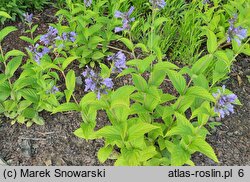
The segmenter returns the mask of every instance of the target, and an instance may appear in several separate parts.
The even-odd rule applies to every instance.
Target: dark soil
[[[95,166],[100,165],[113,165],[113,161],[108,161],[104,164],[100,164],[97,158],[97,152],[103,145],[103,140],[93,140],[87,141],[76,137],[73,133],[80,125],[82,121],[79,113],[71,112],[61,114],[51,115],[48,113],[44,112],[40,115],[45,119],[45,126],[34,125],[27,129],[26,125],[11,125],[10,121],[6,121],[6,118],[2,118],[2,124],[0,124],[0,166],[1,164],[1,157],[9,165],[91,165]],[[250,58],[241,56],[234,65],[229,79],[224,84],[238,96],[243,105],[235,108],[235,113],[226,118],[221,121],[222,125],[213,130],[207,140],[213,147],[221,163],[217,164],[201,154],[194,154],[193,159],[196,165],[250,165],[250,132],[249,128],[250,108],[250,86],[246,76],[250,74]],[[24,33],[24,27],[23,23],[13,23],[19,30],[9,36],[4,43],[6,50],[17,49],[22,49],[28,45],[24,42],[17,38]],[[55,9],[51,8],[35,16],[39,26],[38,33],[43,33],[47,31],[48,23],[57,21],[53,16]],[[98,128],[108,124],[107,118],[104,112],[98,112]],[[128,77],[120,78],[115,81],[115,87],[131,83],[131,79]],[[163,86],[165,91],[172,93],[175,91],[167,83],[168,87]],[[77,99],[83,92],[79,86]]]

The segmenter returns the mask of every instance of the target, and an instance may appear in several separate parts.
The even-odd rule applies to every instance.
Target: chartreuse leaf
[[[73,111],[80,111],[80,107],[75,103],[66,103],[62,104],[57,107],[53,110],[53,114],[60,112]]]
[[[6,27],[1,30],[0,31],[0,42],[10,33],[17,30],[18,29],[13,26],[9,26],[7,27]]]
[[[121,154],[126,162],[127,164],[127,166],[138,166],[140,163],[139,158],[140,160],[141,151],[139,149],[133,148],[130,149],[124,148],[121,149]]]
[[[100,162],[103,163],[106,161],[112,152],[113,151],[113,147],[110,145],[103,147],[100,149],[99,150],[97,156]]]
[[[93,122],[84,123],[86,122],[82,123],[81,122],[81,127],[74,131],[74,135],[75,135],[80,138],[86,139],[87,140],[91,139],[95,139],[95,135],[94,130],[96,124],[97,123]]]
[[[74,91],[75,87],[75,80],[76,80],[75,76],[75,72],[72,70],[71,70],[67,73],[66,78],[66,88],[71,91]]]
[[[102,138],[102,137],[108,140],[116,141],[116,140],[120,141],[122,140],[121,136],[121,132],[122,133],[120,128],[117,126],[106,126],[102,128],[95,133],[95,136],[98,138]]]
[[[22,51],[16,50],[10,50],[12,51],[7,52],[5,56],[5,60],[6,60],[10,57],[13,56],[25,56],[25,55]]]
[[[201,74],[207,69],[211,62],[213,58],[213,55],[211,54],[207,54],[209,55],[206,55],[202,57],[196,62],[195,63],[192,67],[191,72],[192,70],[192,73],[197,75]]]
[[[202,138],[199,138],[199,137],[192,141],[192,142],[189,146],[190,149],[201,152],[202,153],[210,158],[216,162],[219,162],[216,155],[215,155],[214,151],[210,145]]]
[[[146,162],[148,160],[152,158],[156,155],[157,155],[157,152],[155,146],[149,146],[147,147],[141,151],[140,158],[139,160],[142,162]]]
[[[0,102],[4,101],[6,99],[10,96],[11,92],[11,89],[9,83],[6,81],[0,84]]]
[[[176,145],[172,148],[171,155],[171,166],[181,166],[186,163],[189,162],[190,157],[190,153],[186,150],[180,145]]]
[[[145,92],[147,90],[148,86],[146,80],[141,76],[137,74],[133,74],[132,77],[135,87],[140,91]]]
[[[169,78],[177,91],[182,95],[183,95],[186,87],[186,81],[184,77],[179,73],[175,71],[171,70],[167,70],[167,73]]]
[[[189,88],[188,89],[186,93],[187,96],[193,96],[203,99],[210,101],[215,102],[215,98],[213,97],[211,93],[207,92],[209,91],[205,89],[205,88],[197,86],[193,86]]]
[[[217,42],[217,38],[215,34],[211,30],[207,29],[207,38],[208,36],[207,44],[207,48],[209,53],[211,54],[215,52],[218,46]]]
[[[0,11],[0,16],[11,19],[11,16],[7,13],[3,11]]]
[[[158,128],[160,128],[154,125],[142,122],[138,122],[140,123],[135,124],[128,129],[128,140],[132,140],[136,139],[153,130]]]
[[[69,57],[63,61],[62,66],[62,70],[65,70],[68,66],[68,65],[74,61],[75,60],[79,58],[76,56],[71,56],[73,57]]]
[[[12,77],[14,73],[18,68],[21,64],[22,60],[22,57],[20,56],[18,57],[16,57],[11,60],[7,65],[6,70],[5,72],[8,78]]]
[[[154,69],[150,76],[149,81],[149,85],[153,85],[158,87],[158,86],[162,85],[161,84],[164,80],[166,75],[165,71],[161,71],[161,70]]]
[[[131,50],[132,50],[134,49],[134,45],[132,41],[126,38],[121,38],[120,41],[124,43],[127,47],[128,48]]]
[[[38,95],[36,90],[29,88],[25,89],[20,90],[21,96],[25,99],[31,101],[33,103],[38,103],[40,98],[39,95]]]

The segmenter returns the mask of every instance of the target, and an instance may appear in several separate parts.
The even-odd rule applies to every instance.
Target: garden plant
[[[195,165],[191,158],[194,153],[198,152],[202,153],[214,161],[219,162],[213,149],[206,141],[210,129],[221,123],[210,120],[213,118],[223,118],[234,113],[234,107],[241,104],[236,95],[229,90],[221,83],[228,78],[232,65],[240,54],[250,55],[249,33],[250,29],[250,0],[195,0],[188,2],[183,0],[66,0],[56,14],[58,20],[55,24],[50,24],[46,34],[40,35],[35,34],[40,25],[34,23],[32,12],[21,13],[26,29],[26,36],[19,37],[30,45],[23,51],[17,50],[4,51],[1,42],[12,32],[18,30],[13,26],[6,26],[0,30],[0,113],[10,120],[12,124],[24,124],[28,127],[34,124],[42,125],[46,124],[40,112],[48,112],[52,114],[72,111],[80,113],[82,118],[81,126],[73,133],[78,137],[87,140],[103,139],[105,144],[98,152],[97,156],[101,163],[109,159],[114,160],[114,165],[121,166],[168,166]],[[97,116],[100,111],[106,113],[109,124],[101,128],[97,128]],[[127,79],[132,81],[124,85],[117,86],[114,82],[118,79]],[[10,12],[0,11],[1,19],[11,19]],[[76,91],[77,84],[81,87],[85,94],[80,95]],[[173,88],[167,90],[166,85]]]

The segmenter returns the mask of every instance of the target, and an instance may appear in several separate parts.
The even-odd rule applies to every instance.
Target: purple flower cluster
[[[166,5],[166,4],[165,0],[149,0],[150,4],[151,2],[154,9],[157,9],[155,8],[163,9]]]
[[[96,73],[91,69],[88,66],[85,71],[81,74],[85,77],[85,91],[91,90],[92,91],[96,93],[97,93],[97,98],[100,99],[102,93],[103,94],[107,94],[107,90],[110,89],[112,89],[113,85],[114,85],[111,78],[105,78],[103,79],[100,75]]]
[[[25,19],[25,20],[28,24],[32,24],[32,22],[33,14],[31,13],[32,14],[24,13],[23,15]]]
[[[108,58],[106,59],[111,60],[114,62],[114,66],[113,71],[116,72],[122,72],[123,69],[127,68],[126,63],[126,57],[124,53],[121,52],[123,51],[121,51],[117,52],[117,53],[113,55],[108,57]]]
[[[203,0],[202,4],[203,2],[203,4],[207,4],[211,3],[210,0]]]
[[[217,93],[213,93],[213,96],[216,98],[217,102],[215,106],[214,112],[219,113],[220,117],[223,118],[226,116],[224,115],[229,115],[230,113],[234,113],[234,106],[232,104],[236,101],[237,97],[235,94],[230,94],[226,95],[225,92],[225,86],[222,87],[222,92],[218,88],[218,92]]]
[[[92,0],[84,0],[84,3],[86,7],[90,7],[92,3]]]
[[[58,36],[58,30],[55,28],[51,26],[49,26],[48,32],[45,34],[41,36],[40,41],[46,45],[53,45],[55,40]]]
[[[59,40],[68,41],[75,42],[77,34],[74,32],[70,32],[68,33],[64,32],[61,37],[59,36],[56,38]]]
[[[235,27],[235,23],[237,18],[237,15],[236,15],[231,19],[229,20],[230,26],[227,32],[227,42],[232,42],[232,40],[235,40],[238,44],[240,46],[243,39],[245,39],[247,36],[247,29],[242,28],[241,26],[237,27]]]
[[[46,47],[44,47],[41,49],[39,49],[39,46],[41,45],[37,44],[35,46],[31,46],[30,45],[29,50],[33,53],[34,59],[37,63],[38,64],[39,64],[42,62],[40,61],[41,59],[44,55],[49,53],[50,51],[50,49]]]
[[[123,23],[122,27],[117,27],[115,28],[115,32],[119,32],[125,30],[130,30],[130,23],[134,21],[136,19],[134,18],[130,18],[130,16],[134,10],[134,9],[133,5],[129,10],[128,12],[124,12],[116,11],[114,16],[117,18],[122,18],[122,25]]]

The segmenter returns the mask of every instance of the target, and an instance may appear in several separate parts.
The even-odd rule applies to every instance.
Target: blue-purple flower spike
[[[124,12],[116,11],[114,16],[117,18],[122,18],[122,25],[123,23],[122,27],[117,27],[115,28],[115,32],[119,32],[125,30],[130,30],[130,23],[134,21],[136,19],[134,18],[130,18],[130,16],[134,10],[134,9],[133,5],[129,10],[128,12]]]
[[[223,117],[224,119],[225,115],[229,115],[230,113],[234,113],[234,108],[233,104],[234,104],[237,98],[238,97],[234,94],[230,94],[226,95],[225,92],[225,86],[222,87],[222,93],[219,89],[217,92],[218,93],[213,93],[213,95],[217,101],[215,106],[214,111],[219,114],[222,119]]]
[[[33,16],[32,12],[31,14],[25,13],[23,15],[25,19],[26,22],[30,24],[32,23]]]
[[[166,5],[166,4],[165,0],[149,0],[150,4],[151,2],[154,9],[156,8],[163,9]]]
[[[227,43],[232,42],[232,40],[235,40],[238,44],[240,46],[243,39],[247,38],[247,29],[242,28],[241,26],[237,27],[235,27],[235,23],[237,18],[237,14],[236,16],[235,14],[233,18],[229,20],[230,25],[227,32]]]
[[[114,66],[113,71],[116,72],[116,71],[118,72],[122,72],[123,70],[123,69],[127,68],[126,63],[126,58],[125,54],[121,51],[120,51],[115,54],[116,55],[110,56],[108,58],[108,60],[112,60],[114,62]]]
[[[98,101],[100,98],[102,93],[103,94],[107,94],[107,90],[110,89],[112,89],[114,84],[113,83],[111,78],[107,78],[103,79],[99,74],[94,72],[94,70],[93,70],[88,67],[87,67],[85,71],[81,75],[85,77],[85,91],[87,92],[89,90],[95,92],[97,95]]]

